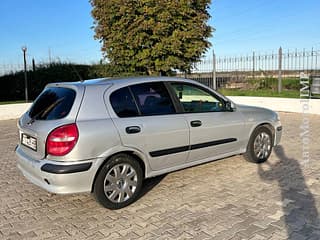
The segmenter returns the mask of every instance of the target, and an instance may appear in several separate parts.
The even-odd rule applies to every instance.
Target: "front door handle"
[[[191,121],[191,127],[198,127],[202,125],[202,122],[199,120],[193,120],[195,121]]]
[[[138,126],[128,126],[130,127],[126,127],[126,133],[131,134],[139,133],[141,130],[142,129]]]

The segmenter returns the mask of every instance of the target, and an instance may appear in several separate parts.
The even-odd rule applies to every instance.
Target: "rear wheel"
[[[247,160],[251,162],[257,163],[261,163],[266,161],[269,157],[272,151],[273,142],[271,130],[266,126],[258,126],[253,132],[248,143],[247,150],[245,154],[244,155]]]
[[[132,203],[138,198],[142,185],[143,173],[140,164],[131,156],[127,154],[117,154],[109,159],[102,168],[98,174],[95,181],[94,186],[93,193],[97,201],[105,207],[111,209],[118,209],[127,206]]]

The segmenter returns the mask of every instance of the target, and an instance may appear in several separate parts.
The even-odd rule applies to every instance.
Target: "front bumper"
[[[277,121],[274,126],[275,131],[274,136],[274,146],[278,145],[280,142],[282,134],[282,126],[280,121]]]
[[[95,175],[99,167],[103,160],[99,158],[82,161],[72,162],[58,162],[45,159],[41,160],[34,160],[24,153],[22,149],[18,146],[15,151],[17,156],[17,166],[24,176],[32,183],[52,193],[65,194],[84,192],[89,192],[91,191]]]

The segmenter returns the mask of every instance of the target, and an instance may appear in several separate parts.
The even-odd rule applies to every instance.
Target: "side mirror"
[[[236,105],[232,102],[228,101],[225,103],[225,107],[226,111],[227,111],[231,112],[236,110]]]

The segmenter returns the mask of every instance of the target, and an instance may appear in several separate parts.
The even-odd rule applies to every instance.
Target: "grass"
[[[232,89],[222,88],[218,90],[224,95],[231,96],[249,96],[270,97],[296,98],[300,98],[300,83],[299,78],[282,78],[282,92],[279,94],[277,90],[278,86],[278,78],[269,78],[267,77],[263,79],[248,79],[246,84],[248,84],[246,89]]]
[[[274,90],[278,88],[278,79],[274,78],[266,78],[262,79],[249,79],[248,81],[249,85],[255,89],[272,89]],[[300,88],[300,83],[299,78],[283,78],[282,81],[282,87],[283,89],[292,90],[299,90]]]
[[[224,95],[229,96],[249,96],[268,97],[273,97],[292,98],[299,98],[300,96],[300,94],[298,90],[282,90],[281,94],[276,91],[269,89],[246,90],[236,89],[219,89],[218,91]]]
[[[18,100],[16,101],[6,101],[0,102],[0,105],[10,104],[25,103],[25,100]]]

